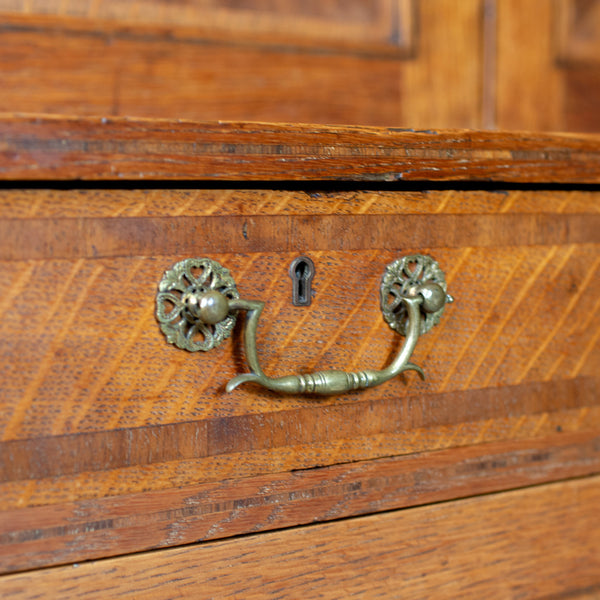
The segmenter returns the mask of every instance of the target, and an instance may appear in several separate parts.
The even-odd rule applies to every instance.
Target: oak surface
[[[0,111],[209,120],[292,122],[431,128],[506,129],[528,131],[600,131],[600,0],[406,0],[364,0],[316,2],[251,0],[222,2],[203,0],[173,3],[162,0],[83,2],[0,0],[0,73],[3,85]]]
[[[354,596],[392,598],[524,598],[557,597],[598,592],[600,585],[599,521],[596,515],[600,501],[600,481],[595,477],[364,517],[175,549],[3,577],[3,591],[6,597],[25,600],[52,592],[55,596],[87,599],[112,597],[135,598],[150,594],[158,600],[182,594],[199,598],[346,598]]]
[[[539,439],[489,443],[391,458],[387,458],[222,481],[185,487],[62,503],[57,505],[13,509],[0,512],[0,571],[4,573],[105,557],[337,519],[425,504],[593,474],[600,472],[600,435],[596,433],[570,433],[560,432]]]
[[[495,86],[496,116],[495,127],[502,129],[519,129],[551,131],[600,131],[600,118],[597,108],[600,100],[600,0],[536,0],[525,2],[517,0],[495,0],[497,46]]]
[[[598,183],[600,179],[600,145],[598,136],[565,134],[408,130],[394,128],[336,127],[305,125],[290,126],[254,123],[218,123],[108,118],[80,118],[40,115],[14,115],[0,115],[0,179],[11,180],[218,180],[319,180],[377,182],[422,181],[482,181],[565,183]]]
[[[0,110],[60,114],[283,122],[330,123],[418,127],[481,127],[481,0],[427,0],[356,0],[341,2],[212,2],[204,1],[183,2],[115,0],[90,3],[49,1],[41,3],[0,0],[0,71],[3,87],[0,97]]]
[[[270,189],[266,186],[255,189],[4,189],[0,194],[0,269],[7,286],[1,310],[11,317],[0,321],[1,417],[0,470],[2,569],[19,570],[328,519],[599,472],[595,457],[599,422],[598,194],[590,190],[403,190]],[[259,352],[267,373],[280,374],[336,367],[351,369],[384,366],[401,341],[381,320],[377,290],[385,264],[412,250],[434,255],[446,273],[450,292],[457,298],[438,326],[418,343],[413,360],[425,368],[427,381],[408,375],[375,389],[332,398],[282,397],[251,386],[224,394],[224,382],[246,368],[241,351],[241,329],[218,350],[197,357],[167,345],[154,318],[156,286],[164,270],[181,258],[206,254],[230,268],[244,297],[268,300],[259,331]],[[292,307],[288,264],[301,252],[312,256],[317,268],[314,303],[308,310]],[[405,493],[405,477],[436,481],[446,459],[445,472],[456,484]],[[424,453],[425,468],[404,470],[413,453]],[[457,476],[470,460],[479,461],[478,475]],[[278,495],[266,491],[276,483]]]
[[[414,0],[335,0],[324,3],[289,0],[279,3],[268,0],[199,0],[183,3],[173,3],[166,0],[114,0],[95,4],[54,0],[33,4],[25,0],[2,0],[0,9],[8,20],[6,28],[21,22],[21,27],[41,34],[60,27],[68,33],[109,33],[133,36],[145,33],[147,37],[163,38],[166,42],[181,38],[188,42],[225,43],[235,47],[241,45],[271,47],[276,50],[308,50],[315,52],[335,51],[380,56],[407,56],[414,50],[417,11]]]
[[[377,129],[22,116],[1,119],[0,272],[6,289],[0,300],[0,489],[0,568],[5,572],[62,564],[439,502],[460,512],[458,498],[538,484],[537,518],[522,512],[529,534],[498,530],[489,538],[505,546],[515,534],[529,551],[491,560],[481,581],[510,575],[532,589],[537,573],[529,540],[545,534],[541,513],[566,521],[564,509],[553,512],[553,481],[599,474],[600,221],[597,185],[576,185],[598,181],[600,150],[595,136],[381,130]],[[448,307],[439,326],[419,340],[413,361],[425,368],[425,382],[409,373],[374,389],[329,398],[283,397],[250,385],[225,395],[224,382],[247,369],[241,348],[241,322],[223,346],[200,357],[178,350],[165,342],[154,317],[156,287],[165,269],[184,257],[209,256],[232,270],[242,297],[267,301],[258,336],[259,357],[267,373],[276,375],[330,368],[381,368],[402,343],[380,318],[378,289],[385,264],[416,251],[438,259],[457,302]],[[596,584],[584,558],[594,528],[587,505],[567,510],[578,531],[549,533],[564,537],[564,555],[577,556],[570,580],[548,557],[546,595],[575,592],[574,579],[586,589]],[[308,254],[316,264],[313,304],[307,310],[291,306],[290,264],[300,254]],[[401,166],[407,176],[455,180],[437,184],[384,181]],[[503,503],[528,490],[503,494],[493,510],[503,515]],[[322,542],[337,553],[335,530]],[[499,181],[466,185],[484,174]],[[459,554],[465,570],[474,567],[467,555]],[[453,557],[436,541],[432,550]],[[386,543],[402,551],[393,533]],[[136,592],[129,578],[123,593]],[[596,502],[592,483],[585,493]]]

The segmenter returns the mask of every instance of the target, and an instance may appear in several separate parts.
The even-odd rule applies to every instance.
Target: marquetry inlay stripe
[[[0,515],[0,570],[9,571],[87,559],[197,541],[394,509],[497,491],[499,486],[521,487],[572,477],[582,477],[596,472],[600,459],[597,433],[554,434],[541,439],[500,442],[324,467],[286,473],[268,474],[162,490],[64,503],[49,510],[47,506],[34,506],[4,511]],[[86,545],[72,544],[72,538],[85,530]]]

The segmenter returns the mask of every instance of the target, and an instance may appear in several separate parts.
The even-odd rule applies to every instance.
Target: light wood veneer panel
[[[282,397],[251,385],[229,394],[222,393],[226,380],[246,368],[241,353],[241,329],[216,350],[201,355],[184,352],[167,344],[155,321],[155,288],[164,270],[180,258],[197,255],[191,249],[173,257],[98,260],[9,262],[0,264],[9,290],[2,300],[9,318],[0,323],[4,406],[0,421],[4,441],[153,425],[292,410],[319,410],[332,405],[349,406],[347,399],[386,403],[424,394],[458,393],[501,386],[566,381],[597,375],[598,283],[598,244],[571,244],[567,245],[453,249],[408,247],[401,252],[421,251],[435,256],[448,274],[449,288],[458,300],[448,308],[441,323],[418,343],[413,359],[424,367],[428,376],[424,382],[408,374],[377,388],[350,393],[339,398]],[[231,269],[245,298],[268,298],[258,337],[259,355],[266,371],[277,375],[328,368],[383,367],[402,340],[381,319],[377,289],[384,269],[400,252],[370,250],[350,253],[311,252],[318,268],[313,306],[307,311],[291,306],[288,267],[295,253],[255,253],[244,256],[208,254]],[[38,290],[54,290],[49,299]],[[469,417],[477,421],[477,410]]]
[[[525,2],[517,0],[497,0],[497,75],[495,84],[497,115],[495,126],[502,129],[537,131],[571,131],[596,132],[600,130],[600,120],[597,109],[600,99],[600,2],[596,0],[532,0]]]
[[[401,83],[398,64],[387,59],[361,57],[353,54],[329,57],[316,53],[277,51],[256,45],[191,42],[164,35],[150,36],[144,31],[131,35],[102,30],[86,33],[65,31],[60,25],[38,31],[29,29],[29,20],[0,28],[0,65],[4,90],[0,100],[0,111],[81,115],[109,115],[208,120],[231,120],[334,123],[393,124],[399,122]]]

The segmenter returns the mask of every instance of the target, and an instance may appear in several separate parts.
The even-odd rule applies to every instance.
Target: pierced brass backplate
[[[159,284],[156,314],[160,326],[168,341],[180,348],[190,351],[207,351],[221,344],[231,333],[236,321],[236,314],[229,311],[228,300],[240,299],[234,280],[229,271],[217,262],[207,258],[193,258],[178,262],[165,272]]]
[[[422,295],[423,299],[420,329],[420,335],[425,334],[439,323],[445,307],[446,302],[452,302],[453,298],[446,294],[447,287],[444,273],[432,257],[425,255],[416,254],[406,256],[391,263],[385,268],[380,290],[382,315],[391,328],[405,336],[408,329],[408,314],[402,299]]]

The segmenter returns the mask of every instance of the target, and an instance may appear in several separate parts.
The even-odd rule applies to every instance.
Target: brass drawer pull
[[[156,315],[162,330],[169,342],[189,351],[209,350],[217,346],[229,336],[235,324],[237,311],[247,311],[244,339],[245,353],[251,372],[236,376],[228,382],[226,388],[229,393],[242,383],[253,382],[278,392],[293,393],[335,394],[357,389],[377,386],[407,370],[415,370],[424,378],[422,369],[409,361],[420,335],[424,334],[439,322],[446,303],[454,301],[446,292],[446,278],[435,260],[428,256],[416,254],[404,257],[388,265],[383,276],[380,291],[381,308],[384,318],[390,326],[406,338],[402,347],[391,363],[381,370],[364,370],[357,372],[330,370],[272,378],[265,375],[259,363],[256,346],[256,332],[264,302],[241,299],[230,272],[217,262],[207,258],[188,259],[177,263],[164,274],[159,286]]]

